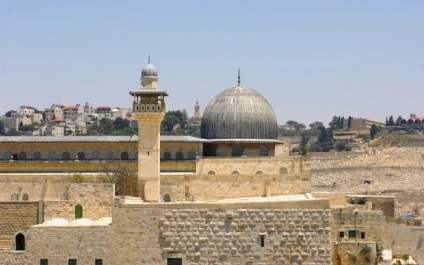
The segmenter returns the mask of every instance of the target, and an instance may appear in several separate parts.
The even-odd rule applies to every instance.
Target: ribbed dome
[[[269,102],[257,92],[249,88],[241,86],[236,86],[225,90],[220,93],[209,103],[204,112],[201,122],[201,137],[207,139],[277,139],[277,122],[275,114]]]
[[[158,72],[156,68],[150,61],[150,57],[149,56],[148,63],[142,70],[141,75],[142,79],[144,77],[156,77],[158,76]]]

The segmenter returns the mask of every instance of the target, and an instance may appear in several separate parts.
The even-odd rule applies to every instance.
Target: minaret
[[[194,107],[194,118],[196,119],[200,119],[201,117],[200,109],[200,105],[198,101],[199,100],[197,100]]]
[[[139,195],[144,201],[153,202],[160,202],[160,126],[165,114],[165,104],[164,97],[168,96],[167,92],[158,90],[157,81],[157,71],[154,65],[150,63],[150,56],[147,65],[142,69],[141,76],[141,86],[139,91],[131,91],[130,94],[134,97],[133,106],[133,112],[138,122],[138,173]]]

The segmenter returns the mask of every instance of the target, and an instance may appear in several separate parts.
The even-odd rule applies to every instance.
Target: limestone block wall
[[[15,236],[18,232],[22,232],[24,235],[29,226],[37,224],[37,220],[38,202],[0,202],[0,249],[6,249],[8,250],[15,249]]]
[[[173,257],[181,258],[184,264],[312,264],[331,264],[329,233],[329,212],[327,200],[287,202],[227,203],[206,204],[196,203],[141,205],[123,205],[114,210],[113,222],[116,244],[115,253],[129,253],[124,256],[116,254],[114,264],[166,264],[166,259]],[[264,246],[261,248],[261,235],[264,236]]]
[[[391,247],[393,255],[399,255],[408,254],[413,256],[416,261],[420,264],[424,263],[424,231],[423,227],[412,226],[408,226],[404,224],[388,223],[386,229],[384,240],[390,244],[391,244]]]
[[[177,175],[161,175],[161,199],[167,194],[171,197],[171,201],[191,200],[192,198],[197,201],[203,200],[248,197],[259,197],[267,195],[297,194],[311,192],[310,183],[310,177],[308,173],[295,175],[281,174],[245,174],[199,175],[195,174]]]
[[[103,259],[103,264],[108,265],[119,264],[111,261],[114,254],[114,243],[112,239],[112,230],[111,226],[94,226],[88,227],[80,226],[74,227],[67,226],[63,227],[34,227],[30,229],[27,246],[28,264],[40,264],[40,259],[48,259],[49,264],[68,264],[68,259],[73,258],[77,259],[78,264],[94,264],[95,259]],[[129,251],[127,250],[119,255],[125,256]]]
[[[68,185],[67,192],[67,199],[60,201],[44,201],[44,220],[46,221],[55,218],[63,218],[70,221],[75,219],[75,206],[80,204],[83,208],[83,218],[88,218],[94,220],[96,220],[102,217],[108,217],[112,216],[112,212],[114,196],[114,185],[107,183],[86,183],[84,184],[72,183]]]
[[[231,210],[186,209],[182,210],[174,210],[160,219],[160,243],[163,251],[170,253],[181,253],[188,263],[203,264],[330,264],[329,234],[328,223],[328,212],[321,210],[291,210],[269,209],[245,209]]]
[[[49,264],[66,264],[68,258],[76,258],[79,264],[93,264],[95,258],[101,258],[106,265],[118,264],[123,265],[144,264],[161,265],[166,264],[168,257],[181,258],[184,264],[321,264],[332,264],[330,250],[329,207],[328,200],[305,200],[303,201],[270,201],[221,203],[119,204],[113,210],[112,225],[87,227],[81,226],[45,227],[41,226],[31,227],[28,234],[27,252],[29,264],[38,264],[41,258],[49,259]]]
[[[233,157],[229,158],[212,158],[200,159],[197,164],[196,174],[205,175],[212,171],[216,174],[219,175],[231,174],[233,171],[237,171],[241,174],[254,174],[259,171],[263,172],[263,174],[280,174],[280,172],[285,172],[282,174],[293,174],[306,173],[305,169],[303,169],[303,164],[309,164],[308,158],[302,157],[291,158],[273,157],[248,157],[236,158]]]
[[[61,173],[53,174],[22,174],[0,174],[0,201],[10,201],[13,194],[18,194],[18,201],[23,201],[24,194],[28,194],[28,201],[51,200],[59,200],[61,194],[65,191],[65,187],[69,182],[70,175]]]
[[[384,243],[383,239],[384,237],[386,221],[385,217],[381,211],[376,211],[368,210],[366,205],[362,205],[362,207],[344,207],[332,208],[330,217],[331,235],[331,241],[336,242],[378,242],[382,244]],[[355,236],[348,231],[357,231]],[[362,239],[361,233],[365,233]],[[340,232],[344,233],[342,238]]]
[[[1,251],[0,249],[0,265],[27,265],[29,264],[28,261],[27,253],[24,251]]]

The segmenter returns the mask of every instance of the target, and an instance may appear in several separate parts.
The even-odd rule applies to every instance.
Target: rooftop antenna
[[[240,78],[240,69],[238,69],[238,86],[240,86],[240,81],[241,83]]]

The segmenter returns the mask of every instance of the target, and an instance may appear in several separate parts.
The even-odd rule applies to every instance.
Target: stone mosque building
[[[19,137],[0,137],[0,264],[16,265],[27,264],[87,264],[106,265],[162,264],[166,265],[197,264],[333,264],[332,249],[330,242],[330,200],[311,196],[309,161],[304,157],[275,156],[275,146],[282,143],[277,140],[277,124],[274,112],[267,100],[254,90],[238,84],[219,93],[206,108],[201,121],[201,138],[186,136],[160,136],[160,125],[165,113],[167,92],[158,88],[158,71],[150,61],[142,70],[140,89],[129,92],[133,99],[133,111],[139,127],[138,136]],[[75,173],[92,176],[98,173],[102,165],[117,166],[123,164],[138,171],[139,197],[115,196],[115,186],[105,183],[70,183],[69,176]]]

